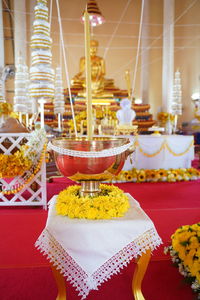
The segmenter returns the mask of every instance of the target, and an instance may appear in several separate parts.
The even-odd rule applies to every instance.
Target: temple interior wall
[[[115,85],[121,89],[126,89],[125,72],[129,68],[132,81],[135,64],[135,59],[137,51],[137,47],[141,6],[141,1],[137,0],[131,1],[129,6],[121,19],[127,1],[118,0],[112,1],[103,0],[99,0],[98,5],[106,21],[103,25],[93,29],[92,38],[97,39],[99,43],[98,55],[104,57],[106,62],[106,77],[115,79]],[[183,101],[183,114],[180,121],[190,121],[193,117],[194,108],[191,99],[191,94],[200,89],[200,41],[199,37],[200,29],[199,15],[200,11],[200,1],[196,1],[194,5],[175,23],[174,34],[174,71],[178,68],[181,73]],[[146,37],[150,45],[149,56],[149,83],[148,100],[151,106],[151,111],[156,120],[157,111],[162,103],[162,65],[163,1],[159,0],[149,0],[149,36]],[[85,1],[81,0],[68,1],[60,0],[60,7],[69,74],[70,79],[79,71],[79,58],[84,55],[84,26],[80,23],[80,18],[85,6]],[[52,26],[52,35],[53,43],[52,47],[53,59],[53,68],[60,64],[60,37],[57,16],[56,1],[53,1]],[[33,11],[34,1],[30,0],[26,0],[27,42],[27,64],[30,65],[30,53],[29,44],[31,33],[31,26],[33,18]],[[187,8],[192,2],[189,0],[175,0],[175,19],[177,19]],[[141,58],[139,61],[134,94],[135,98],[140,98],[140,87],[141,81],[140,76]],[[5,41],[5,62],[10,64],[13,59],[10,42]],[[7,83],[7,89],[13,90],[13,80]],[[64,86],[67,86],[66,80],[63,67],[63,71]],[[9,92],[7,98],[12,101],[13,94]],[[63,65],[63,59],[61,59]]]

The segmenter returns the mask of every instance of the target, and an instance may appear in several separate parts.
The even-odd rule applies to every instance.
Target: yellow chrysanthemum
[[[85,197],[80,197],[79,194],[80,186],[71,186],[59,193],[56,204],[56,209],[57,213],[63,215],[67,216],[71,218],[99,219],[110,219],[116,217],[122,217],[128,209],[130,207],[128,197],[124,193],[124,192],[117,187],[112,185],[100,184],[100,192],[98,196],[92,197],[87,196]]]

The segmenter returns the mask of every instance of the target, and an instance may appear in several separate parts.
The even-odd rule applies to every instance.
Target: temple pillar
[[[172,96],[173,85],[174,67],[174,0],[164,0],[163,15],[164,18],[163,23],[163,50],[162,73],[162,110],[166,112],[170,112],[171,110]]]
[[[140,83],[141,81],[140,88],[140,92],[141,98],[144,104],[148,104],[149,102],[149,51],[148,47],[149,41],[148,43],[149,29],[149,25],[148,27],[149,19],[149,0],[146,0],[144,5],[143,18],[143,24],[141,38],[141,78]]]
[[[0,1],[0,70],[2,67],[3,69],[5,64],[4,49],[4,32],[3,27],[4,29],[3,22],[3,18],[2,1]]]
[[[15,55],[15,66],[17,62],[17,57],[19,56],[19,52],[24,59],[26,62],[26,57],[27,43],[26,45],[27,40],[26,36],[27,32],[26,23],[26,1],[24,0],[16,0],[18,1],[14,1],[14,35]]]

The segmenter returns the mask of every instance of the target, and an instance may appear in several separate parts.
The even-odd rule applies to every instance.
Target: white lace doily
[[[56,215],[55,210],[55,196],[51,199],[49,214],[46,227],[36,242],[36,246],[60,271],[79,293],[80,299],[85,299],[91,290],[96,290],[105,281],[125,267],[132,259],[137,257],[149,249],[152,251],[163,242],[161,240],[152,222],[140,207],[138,203],[131,197],[133,203],[130,210],[124,218],[116,218],[112,220],[83,220],[71,219]]]
[[[120,272],[120,270],[127,266],[133,258],[136,258],[150,248],[152,251],[162,243],[162,242],[154,228],[146,232],[140,237],[133,241],[112,257],[99,268],[94,272],[92,276],[88,276],[87,274],[76,262],[63,248],[56,240],[47,229],[44,230],[38,239],[35,245],[49,260],[60,272],[75,288],[79,293],[78,295],[81,296],[81,299],[85,299],[91,290],[98,290],[98,287],[104,282],[111,278],[111,276]]]

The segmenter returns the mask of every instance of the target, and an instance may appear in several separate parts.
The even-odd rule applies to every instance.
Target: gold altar
[[[92,95],[106,98],[107,97],[112,98],[113,96],[112,89],[116,89],[114,85],[114,80],[105,78],[106,73],[105,62],[103,58],[99,56],[97,56],[97,51],[99,43],[95,40],[91,40],[90,45],[91,70],[91,81]],[[79,73],[75,75],[73,79],[71,80],[72,88],[77,88],[81,90],[78,93],[79,96],[85,96],[86,83],[85,70],[85,57],[81,57],[80,62],[79,69]]]
[[[91,40],[90,45],[91,70],[91,78],[92,100],[93,104],[102,105],[108,105],[115,102],[113,99],[119,96],[119,98],[123,98],[128,96],[127,90],[121,90],[115,86],[114,79],[106,78],[106,67],[104,58],[97,55],[97,52],[99,44],[97,40]],[[71,83],[71,88],[72,94],[81,98],[77,101],[81,101],[85,102],[86,90],[85,62],[85,57],[81,57],[79,64],[79,72],[72,78]]]

